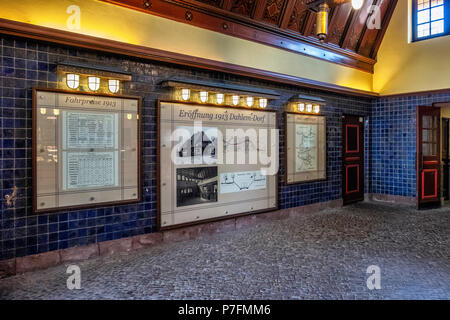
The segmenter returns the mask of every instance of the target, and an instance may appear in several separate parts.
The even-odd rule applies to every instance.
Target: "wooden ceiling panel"
[[[277,25],[277,26],[280,25],[281,20],[282,16],[283,10],[287,2],[286,0],[268,0],[265,4],[264,12],[263,17],[263,21]]]
[[[374,0],[366,0],[364,3],[362,8],[356,12],[354,12],[353,17],[346,35],[345,35],[341,46],[345,49],[348,49],[352,51],[355,51],[358,45],[358,43],[365,27],[369,14],[370,9],[373,4]]]
[[[342,36],[347,25],[348,20],[351,13],[353,9],[351,3],[345,3],[340,5],[335,8],[334,13],[330,20],[329,27],[329,33],[326,40],[327,42],[339,45],[341,41]]]
[[[357,51],[359,54],[370,57],[375,57],[377,53],[373,51],[375,43],[379,33],[384,29],[382,28],[380,29],[376,28],[377,23],[382,27],[383,27],[383,19],[386,19],[387,14],[389,6],[391,6],[393,2],[388,0],[378,0],[376,4],[378,8],[379,12],[374,11],[372,15],[374,18],[369,21],[366,25],[363,32]],[[385,28],[388,26],[386,24]]]
[[[359,10],[354,10],[349,0],[327,0],[331,7],[329,17],[329,33],[325,43],[320,43],[315,36],[316,13],[308,10],[308,4],[319,0],[151,0],[101,0],[120,5],[211,30],[273,46],[371,72],[375,63],[375,57],[397,2],[397,0],[365,0],[363,7]],[[381,29],[368,29],[366,25],[373,5],[379,6],[380,12]]]
[[[251,17],[253,14],[257,1],[255,0],[233,0],[232,3],[230,11],[244,16]]]
[[[213,6],[220,8],[222,7],[224,1],[222,0],[197,0],[200,2]]]
[[[307,16],[308,16],[308,12],[306,2],[306,0],[296,0],[294,4],[293,9],[289,17],[289,20],[287,26],[288,29],[301,33],[302,33],[303,27],[306,22]]]

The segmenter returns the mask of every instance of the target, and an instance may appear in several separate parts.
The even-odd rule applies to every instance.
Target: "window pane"
[[[431,130],[432,126],[432,118],[433,117],[424,115],[422,118],[422,127],[425,128],[430,128]]]
[[[429,36],[430,34],[430,24],[428,23],[420,25],[417,28],[417,35],[418,37],[422,37]]]
[[[427,22],[431,21],[430,20],[430,10],[425,10],[418,12],[418,14],[417,23],[419,24]]]
[[[431,9],[431,19],[432,21],[442,19],[444,18],[444,6],[440,6]]]
[[[445,32],[444,31],[444,20],[440,20],[431,23],[431,34],[433,35],[437,34]]]
[[[443,0],[431,0],[431,6],[435,6],[444,4],[443,3]]]
[[[429,0],[418,0],[418,10],[425,9],[425,8],[429,8],[430,2]]]

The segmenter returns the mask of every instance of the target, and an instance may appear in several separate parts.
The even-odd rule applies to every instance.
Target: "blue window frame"
[[[450,34],[450,0],[413,0],[413,41],[418,41],[442,36]]]

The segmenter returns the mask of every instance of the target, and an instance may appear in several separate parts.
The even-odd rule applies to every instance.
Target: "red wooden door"
[[[344,205],[364,200],[364,118],[356,116],[343,116],[343,181],[342,185],[343,203]]]
[[[417,173],[417,208],[431,208],[440,206],[440,108],[434,107],[418,107],[417,112]]]

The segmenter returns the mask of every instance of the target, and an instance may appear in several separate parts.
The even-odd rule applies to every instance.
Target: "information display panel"
[[[100,205],[140,201],[140,167],[139,163],[140,151],[140,98],[71,92],[61,90],[35,89],[33,93],[33,150],[34,212],[41,212],[57,210],[63,208],[76,208]]]
[[[285,117],[286,121],[285,125],[286,153],[286,183],[291,184],[321,180],[326,180],[326,117],[318,115],[309,115],[287,112]]]
[[[276,112],[244,108],[188,103],[160,101],[159,106],[159,150],[158,155],[159,171],[158,190],[159,210],[158,217],[160,229],[210,220],[214,220],[247,213],[255,213],[277,209],[278,136]]]

